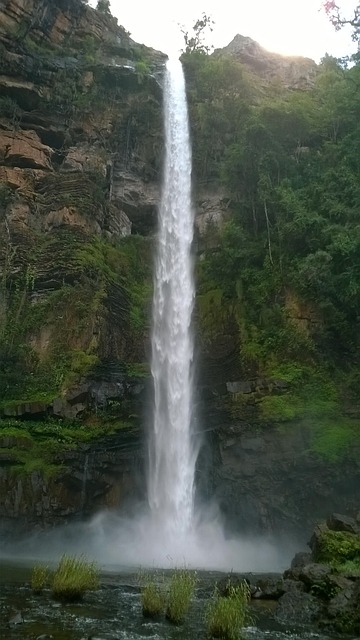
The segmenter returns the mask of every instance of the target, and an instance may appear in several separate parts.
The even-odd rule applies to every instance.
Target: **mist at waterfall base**
[[[197,509],[197,514],[192,529],[181,535],[170,537],[167,531],[161,529],[150,513],[145,511],[140,506],[137,515],[133,509],[126,515],[109,511],[99,513],[89,521],[73,523],[35,534],[20,541],[1,544],[0,559],[17,559],[22,562],[32,564],[37,561],[50,563],[57,562],[64,553],[80,555],[84,554],[88,559],[95,560],[105,570],[114,571],[162,568],[185,567],[202,570],[266,573],[271,572],[281,572],[287,568],[295,552],[299,550],[299,545],[290,540],[276,540],[260,536],[227,536],[224,532],[221,518],[216,508],[211,509],[208,504]]]
[[[154,274],[153,317],[151,368],[154,387],[154,401],[153,422],[148,444],[148,505],[133,509],[129,518],[109,512],[100,513],[89,522],[74,524],[36,536],[17,547],[14,554],[55,559],[63,553],[84,553],[106,566],[125,567],[158,567],[185,566],[200,569],[270,572],[283,570],[293,549],[261,539],[230,539],[225,536],[217,506],[195,504],[195,472],[200,443],[193,432],[194,414],[192,369],[194,353],[191,322],[195,293],[191,249],[193,237],[194,215],[191,202],[191,150],[184,78],[180,60],[172,60],[167,63],[164,92],[165,157]]]

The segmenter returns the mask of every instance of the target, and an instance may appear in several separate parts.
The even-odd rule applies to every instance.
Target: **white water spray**
[[[149,442],[148,498],[154,524],[166,530],[167,535],[183,535],[190,531],[193,519],[194,479],[198,449],[191,436],[192,410],[192,375],[193,343],[191,331],[191,319],[194,297],[194,289],[191,251],[194,218],[191,203],[191,152],[184,76],[180,61],[175,59],[167,62],[164,97],[165,137],[166,144],[163,188],[159,213],[159,225],[154,284],[153,310],[152,357],[151,368],[154,384],[154,412],[153,429]]]

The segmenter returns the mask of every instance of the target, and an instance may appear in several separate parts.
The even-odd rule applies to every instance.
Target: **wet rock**
[[[287,579],[283,579],[283,586],[284,592],[295,591],[305,591],[305,587],[304,583],[298,580]]]
[[[25,621],[24,620],[22,613],[19,611],[18,611],[11,617],[8,623],[8,627],[12,628],[16,626],[17,625],[21,624]]]
[[[240,586],[245,582],[251,587],[249,580],[240,575],[236,574],[231,574],[221,579],[217,584],[217,588],[220,595],[226,597],[229,595],[231,588],[236,588]],[[257,589],[255,586],[253,589],[253,594]]]
[[[349,532],[355,534],[360,534],[360,524],[357,523],[355,519],[350,517],[335,513],[332,513],[326,521],[327,526],[330,530],[337,531],[344,531]]]
[[[245,394],[253,392],[253,388],[251,382],[246,380],[245,381],[241,381],[229,382],[226,383],[226,387],[228,392],[234,394],[241,393],[245,393]]]
[[[327,622],[337,630],[341,632],[360,633],[360,580],[353,583],[345,589],[337,593],[330,601],[327,608],[325,622]]]
[[[315,526],[314,531],[312,535],[308,544],[312,552],[313,557],[316,557],[320,551],[321,547],[321,541],[324,534],[329,530],[326,523],[320,523]]]
[[[322,607],[318,600],[310,594],[295,590],[292,590],[287,592],[279,599],[277,608],[274,615],[275,619],[282,623],[308,624],[313,622],[320,614]]]
[[[320,557],[324,551],[324,541],[328,539],[334,543],[326,546],[326,556],[331,564],[312,562],[305,563],[309,554],[298,553],[292,561],[292,567],[284,573],[284,588],[286,592],[280,599],[276,616],[279,621],[303,623],[314,622],[321,626],[341,632],[354,634],[360,632],[360,578],[357,570],[350,570],[342,571],[339,562],[345,561],[347,553],[349,560],[356,555],[358,536],[353,531],[357,524],[355,520],[338,514],[334,514],[327,519],[327,524],[323,523],[316,526],[310,544],[313,551],[309,559]],[[299,591],[297,586],[301,584],[304,598],[299,597]]]
[[[329,565],[316,563],[312,563],[301,568],[299,574],[299,579],[309,588],[316,584],[322,583],[331,573],[332,569]]]
[[[42,634],[37,637],[36,640],[53,640],[54,636],[46,634]]]
[[[285,593],[284,582],[282,578],[278,579],[268,578],[257,581],[256,585],[258,588],[258,592],[253,596],[256,598],[277,600]]]
[[[302,567],[308,564],[310,564],[311,560],[311,554],[307,552],[297,552],[291,562],[291,568],[293,569]]]

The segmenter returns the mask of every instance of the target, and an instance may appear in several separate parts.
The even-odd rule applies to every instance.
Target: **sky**
[[[265,49],[287,55],[299,55],[311,58],[319,62],[326,52],[338,58],[355,52],[355,46],[351,39],[351,32],[347,27],[336,33],[325,14],[319,10],[322,0],[205,0],[138,0],[132,1],[110,0],[112,14],[118,18],[118,22],[129,31],[133,40],[168,53],[183,46],[183,40],[178,25],[184,25],[187,31],[204,12],[213,18],[214,24],[208,43],[216,48],[226,46],[238,32],[259,42]],[[356,2],[352,0],[338,0],[344,14],[351,15]],[[89,0],[92,6],[96,5],[96,0]]]

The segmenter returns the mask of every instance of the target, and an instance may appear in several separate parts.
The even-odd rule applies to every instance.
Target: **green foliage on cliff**
[[[359,370],[360,244],[358,213],[360,204],[359,161],[360,131],[358,122],[360,65],[347,68],[328,56],[322,61],[314,82],[304,91],[286,89],[280,85],[267,85],[236,60],[225,56],[208,56],[194,53],[183,56],[187,77],[194,151],[195,181],[199,189],[216,184],[227,193],[227,220],[218,232],[218,245],[204,251],[197,271],[198,291],[198,320],[202,346],[211,357],[228,333],[233,335],[233,344],[237,351],[237,366],[232,379],[279,379],[290,383],[287,389],[234,395],[231,402],[231,414],[245,419],[248,411],[263,424],[303,421],[313,429],[313,450],[331,461],[344,454],[351,442],[360,437],[355,419],[346,416],[344,408],[355,403],[360,387],[354,372]]]
[[[0,418],[0,451],[4,457],[10,461],[12,473],[19,475],[27,475],[34,471],[41,473],[46,479],[65,471],[65,467],[60,461],[63,453],[68,450],[72,450],[81,444],[85,444],[102,437],[111,435],[129,427],[131,423],[130,418],[127,422],[119,418],[120,411],[118,407],[115,416],[111,415],[111,405],[108,412],[99,412],[97,416],[88,415],[84,420],[68,420],[56,418],[22,420],[11,418]]]
[[[340,565],[348,561],[360,560],[360,536],[346,531],[337,531],[327,530],[329,531],[324,531],[318,541],[318,549],[316,555],[316,560],[319,562],[324,562],[332,564],[336,566]]]
[[[0,333],[0,384],[2,391],[0,407],[7,407],[26,402],[37,402],[46,404],[90,372],[99,360],[99,350],[107,351],[108,346],[101,343],[101,326],[119,322],[126,342],[118,345],[120,359],[137,364],[143,360],[144,333],[148,322],[148,309],[151,292],[151,264],[150,243],[142,237],[130,237],[115,245],[107,241],[97,239],[87,242],[71,234],[60,232],[50,237],[44,236],[38,238],[33,250],[27,254],[28,263],[15,279],[4,281],[3,294],[7,302],[6,311],[1,318]],[[46,289],[43,294],[33,294],[41,284],[45,273]]]

